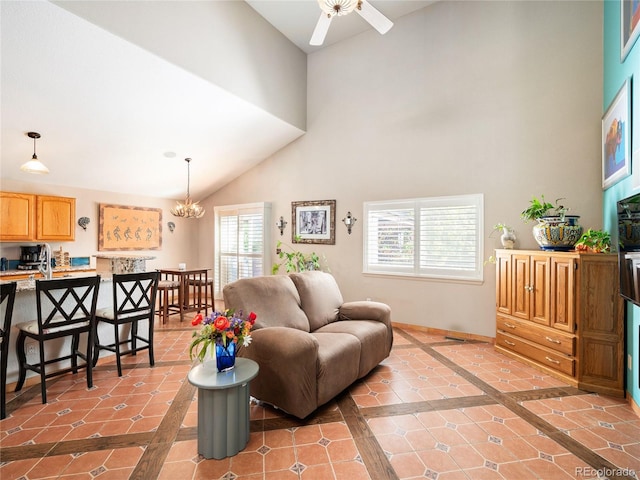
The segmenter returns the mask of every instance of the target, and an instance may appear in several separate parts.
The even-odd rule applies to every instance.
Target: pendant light
[[[170,211],[174,216],[188,218],[200,218],[204,215],[205,211],[202,206],[199,205],[199,202],[192,202],[189,191],[190,181],[190,166],[191,158],[186,158],[188,171],[187,194],[186,198],[184,202],[177,202],[177,205]]]
[[[21,166],[20,169],[25,172],[35,174],[49,174],[49,169],[37,158],[36,151],[36,140],[42,136],[36,132],[28,132],[27,136],[34,139],[34,152],[31,160],[28,161]]]

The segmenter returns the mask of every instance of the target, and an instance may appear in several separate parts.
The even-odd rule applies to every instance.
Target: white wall
[[[85,216],[91,219],[86,231],[76,224],[75,242],[49,242],[53,250],[57,250],[61,247],[73,257],[85,257],[98,254],[99,203],[143,207],[162,208],[162,245],[160,250],[136,251],[121,252],[128,254],[146,254],[157,257],[146,262],[147,271],[162,268],[177,268],[179,262],[198,268],[197,235],[197,220],[172,217],[170,209],[175,205],[174,201],[162,199],[84,189],[28,183],[2,179],[0,186],[2,191],[71,197],[76,198],[76,219]],[[20,245],[38,243],[36,242],[0,242],[0,255],[11,260],[20,259]],[[172,234],[166,226],[170,220],[177,226]],[[95,269],[95,258],[90,258],[91,264]],[[105,254],[110,254],[115,252],[99,252]]]
[[[305,129],[306,113],[306,55],[243,1],[234,0],[198,1],[129,1],[124,2],[102,1],[63,1],[53,3],[215,84],[301,129]]]
[[[531,228],[518,218],[532,196],[543,194],[550,201],[562,196],[585,227],[601,228],[602,208],[600,169],[600,124],[602,97],[602,2],[479,2],[442,1],[396,21],[393,29],[383,37],[373,30],[308,56],[308,133],[203,202],[211,212],[214,206],[259,201],[272,201],[273,225],[280,214],[290,221],[291,201],[337,199],[336,245],[301,246],[325,254],[346,300],[370,298],[390,304],[394,321],[494,337],[495,273],[492,266],[486,267],[483,285],[362,275],[362,203],[369,200],[479,193],[485,194],[485,257],[500,245],[498,237],[488,238],[493,223],[510,223],[516,230],[518,248],[537,248],[530,232]],[[198,223],[200,261],[213,256],[213,216],[209,216]],[[350,237],[341,221],[349,209],[359,220]],[[274,225],[272,232],[273,244],[281,238]],[[283,239],[291,240],[290,222]]]

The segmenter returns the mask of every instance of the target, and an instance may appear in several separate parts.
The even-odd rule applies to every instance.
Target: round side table
[[[252,360],[238,357],[235,364],[235,368],[227,372],[218,372],[215,360],[199,364],[190,370],[188,377],[189,382],[198,388],[198,453],[209,459],[213,458],[220,459],[235,455],[245,447],[249,439],[250,426],[249,421],[249,383],[258,373],[259,368],[257,363]]]

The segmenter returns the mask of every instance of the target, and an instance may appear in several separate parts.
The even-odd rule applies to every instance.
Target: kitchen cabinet
[[[36,213],[36,240],[73,241],[75,238],[75,198],[37,195],[36,200],[37,200]]]
[[[0,192],[0,241],[32,241],[35,237],[35,211],[36,199],[36,195],[6,192]]]
[[[496,350],[532,366],[582,389],[610,395],[624,396],[624,320],[623,301],[619,294],[617,255],[540,251],[497,250],[496,258]]]
[[[73,241],[75,237],[75,198],[39,195],[7,192],[0,192],[0,241],[11,242],[26,241],[30,242],[39,241]]]

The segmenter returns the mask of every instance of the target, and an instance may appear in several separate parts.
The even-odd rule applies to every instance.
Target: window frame
[[[460,195],[416,198],[364,202],[363,207],[364,218],[363,233],[363,274],[408,277],[422,279],[434,279],[452,281],[483,283],[483,259],[484,243],[483,239],[484,225],[484,194],[466,194]],[[474,262],[474,270],[468,270],[452,268],[437,268],[421,267],[420,260],[421,247],[420,242],[420,218],[421,208],[471,206],[475,208]],[[399,209],[413,209],[413,220],[412,229],[414,240],[412,262],[406,266],[370,264],[369,259],[370,248],[369,243],[370,230],[371,212],[396,210]]]
[[[262,259],[262,275],[267,275],[270,271],[270,260],[269,253],[271,250],[271,237],[269,228],[271,216],[271,204],[267,202],[259,202],[255,203],[241,204],[218,206],[214,206],[214,223],[215,227],[214,242],[214,299],[222,299],[222,290],[225,284],[222,283],[222,272],[221,267],[222,263],[220,260],[222,254],[228,255],[228,252],[221,252],[222,235],[221,218],[234,216],[238,217],[243,214],[262,213],[262,239],[263,245],[261,255],[251,254],[241,254],[239,248],[239,242],[237,243],[235,255],[237,259],[250,257]]]

